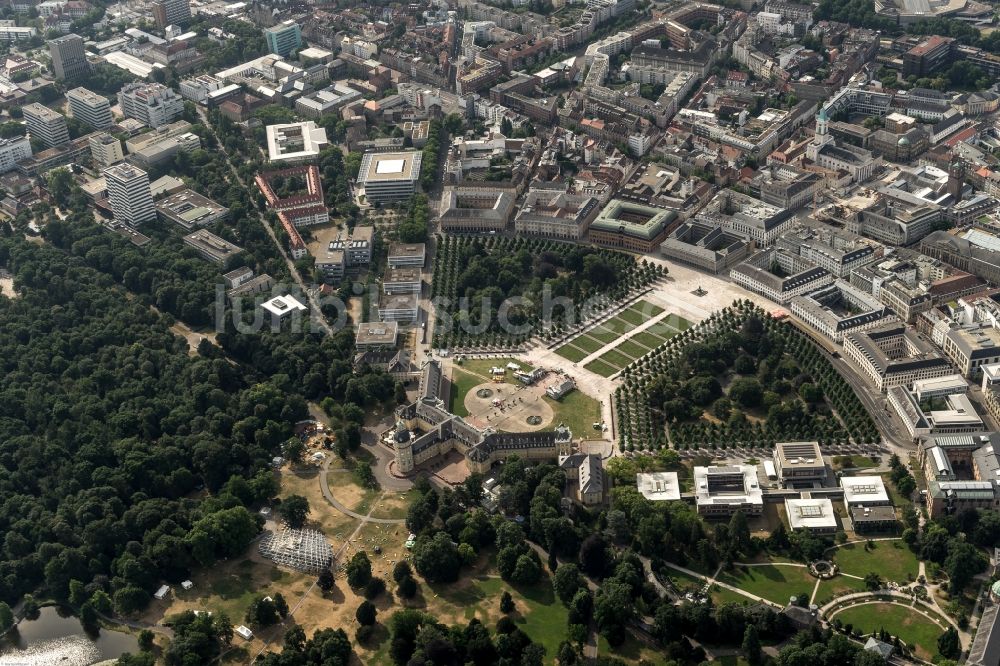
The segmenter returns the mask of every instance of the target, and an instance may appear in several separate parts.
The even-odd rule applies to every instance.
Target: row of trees
[[[479,345],[485,340],[501,344],[521,341],[546,327],[555,328],[576,323],[597,313],[580,311],[585,304],[594,311],[622,298],[632,291],[648,284],[662,274],[662,268],[619,252],[548,240],[504,237],[475,238],[450,236],[441,240],[435,258],[432,296],[447,301],[437,308],[438,320],[435,330],[435,346]],[[506,326],[500,323],[501,312],[506,319]]]
[[[623,370],[623,382],[614,395],[620,437],[626,449],[663,447],[668,426],[673,446],[681,449],[738,445],[749,446],[772,446],[777,441],[816,439],[823,443],[874,442],[878,440],[878,429],[855,393],[813,343],[793,326],[776,321],[748,301],[741,301],[674,337]],[[742,410],[766,408],[767,420],[750,422]],[[728,373],[735,375],[725,396],[716,377]],[[709,420],[702,415],[709,408],[716,418]]]

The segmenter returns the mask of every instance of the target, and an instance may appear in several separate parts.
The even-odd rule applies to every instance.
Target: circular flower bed
[[[817,578],[824,579],[830,579],[837,575],[837,565],[831,561],[825,560],[818,560],[810,563],[808,568],[811,575]]]

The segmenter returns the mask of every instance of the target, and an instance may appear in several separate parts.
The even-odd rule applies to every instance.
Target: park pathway
[[[762,597],[757,596],[742,589],[717,580],[717,578],[722,569],[721,565],[711,577],[672,563],[665,563],[667,567],[671,568],[698,579],[706,582],[706,589],[710,589],[712,585],[717,585],[720,587],[780,610],[782,606]]]

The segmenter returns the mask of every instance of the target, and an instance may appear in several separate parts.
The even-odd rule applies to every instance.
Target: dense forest
[[[5,535],[0,550],[0,599],[11,602],[35,590],[63,602],[81,582],[96,605],[110,596],[115,613],[127,614],[143,607],[160,581],[182,581],[192,569],[242,552],[259,530],[259,517],[248,509],[275,495],[277,488],[266,464],[290,436],[293,423],[307,416],[307,405],[300,391],[334,400],[344,423],[363,419],[362,405],[392,397],[393,383],[379,373],[352,374],[349,367],[350,331],[318,341],[315,335],[284,332],[261,335],[220,334],[239,366],[212,345],[203,344],[199,356],[189,357],[186,342],[168,330],[173,318],[150,308],[150,300],[184,316],[184,306],[159,290],[183,289],[177,263],[158,269],[156,255],[129,254],[128,243],[102,230],[91,236],[51,223],[47,232],[69,246],[70,252],[16,238],[0,238],[0,264],[13,273],[18,297],[0,296],[0,346],[4,381],[0,406],[0,531]],[[191,264],[187,284],[204,288],[210,277]],[[137,288],[137,297],[116,285],[116,278]]]

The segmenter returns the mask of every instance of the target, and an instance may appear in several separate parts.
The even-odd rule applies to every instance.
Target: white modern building
[[[300,316],[307,311],[307,307],[290,294],[281,296],[277,296],[261,304],[262,309],[271,316],[272,326],[278,327],[286,319],[296,315]]]
[[[638,473],[636,477],[637,489],[647,499],[653,501],[676,501],[681,499],[681,494],[678,476],[677,472],[658,472],[656,473]]]
[[[749,516],[762,514],[763,508],[763,493],[758,481],[756,465],[728,465],[724,466],[694,467],[693,471],[696,505],[699,514],[709,516],[725,516],[740,511]]]
[[[825,498],[818,498],[804,497],[800,499],[785,499],[785,508],[790,528],[794,530],[804,530],[814,534],[834,534],[837,529],[837,519],[831,499]]]
[[[313,121],[297,123],[272,125],[266,128],[269,160],[274,163],[291,164],[315,160],[321,151],[329,145],[325,129],[316,125]]]
[[[17,163],[21,160],[29,158],[33,155],[28,137],[24,136],[7,139],[0,139],[0,173],[6,173],[16,168]]]
[[[109,102],[107,98],[82,87],[77,87],[67,92],[66,97],[73,117],[95,129],[104,130],[110,127],[114,123]]]
[[[146,172],[129,164],[124,163],[106,168],[103,173],[106,180],[111,205],[116,220],[134,226],[156,219],[156,211],[151,192],[149,179]]]
[[[123,114],[128,118],[136,119],[150,127],[156,128],[172,122],[181,116],[184,110],[184,100],[171,89],[161,84],[155,83],[131,83],[123,87],[118,95],[119,104]]]
[[[363,157],[357,180],[358,184],[364,187],[366,199],[370,202],[379,203],[399,201],[407,199],[416,192],[421,169],[422,153],[417,150],[397,153],[366,153]]]

